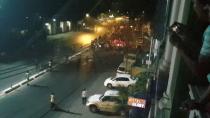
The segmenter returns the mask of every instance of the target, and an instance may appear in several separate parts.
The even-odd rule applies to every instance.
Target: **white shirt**
[[[55,99],[54,100],[54,95],[52,93],[50,96],[50,102],[53,103],[54,103]]]
[[[29,77],[29,73],[27,71],[26,76],[28,79]]]
[[[48,66],[51,66],[52,64],[52,62],[50,60],[48,63]]]
[[[87,95],[87,91],[85,90],[83,90],[81,95],[82,97],[86,97]]]

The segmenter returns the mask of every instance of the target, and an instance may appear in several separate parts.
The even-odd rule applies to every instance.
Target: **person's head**
[[[195,11],[199,18],[205,21],[210,22],[210,0],[193,0],[193,6]]]

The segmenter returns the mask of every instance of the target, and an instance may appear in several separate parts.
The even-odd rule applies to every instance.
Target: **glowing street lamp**
[[[90,16],[87,12],[86,14],[86,18],[90,17]]]
[[[47,23],[45,23],[46,29],[48,30],[48,34],[51,34],[52,32],[51,24]]]

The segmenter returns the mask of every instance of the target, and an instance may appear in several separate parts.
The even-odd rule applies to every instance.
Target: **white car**
[[[126,65],[126,64],[122,62],[117,69],[117,74],[128,74],[131,67],[129,66],[131,65]]]
[[[89,97],[87,101],[86,106],[90,108],[88,109],[92,112],[96,112],[101,111],[115,113],[120,113],[120,115],[124,116],[126,114],[127,110],[127,100],[123,100],[121,96],[120,98],[119,91],[115,90],[108,90],[103,94],[96,94]]]
[[[111,77],[107,78],[104,82],[104,86],[109,87],[107,88],[120,87],[129,87],[133,85],[135,85],[136,81],[137,83],[137,78],[131,77],[131,75],[129,74],[118,74],[114,77]]]

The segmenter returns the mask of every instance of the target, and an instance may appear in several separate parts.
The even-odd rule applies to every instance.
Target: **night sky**
[[[120,11],[120,13],[124,13],[129,12],[129,16],[140,16],[144,10],[145,14],[145,18],[149,18],[152,19],[154,15],[154,12],[156,8],[156,2],[159,0],[0,0],[0,50],[6,50],[16,48],[15,46],[19,46],[19,41],[15,43],[13,39],[18,39],[14,34],[23,29],[29,29],[32,34],[33,35],[36,30],[43,25],[40,23],[48,22],[47,20],[54,18],[63,19],[72,21],[74,25],[78,21],[84,18],[85,14],[88,13],[92,16],[96,16],[101,13],[108,12],[109,8],[112,11]],[[43,20],[37,19],[41,15]],[[29,43],[32,39],[35,41],[33,38],[29,38]]]
[[[3,21],[16,23],[21,22],[24,17],[29,16],[27,17],[32,17],[36,15],[40,15],[46,17],[52,18],[53,16],[55,17],[66,18],[75,21],[79,20],[83,17],[85,13],[88,13],[96,15],[99,13],[104,12],[109,10],[107,9],[115,10],[126,11],[133,12],[133,14],[140,14],[144,9],[148,15],[150,17],[154,11],[155,7],[155,4],[156,0],[0,0],[0,20]]]

